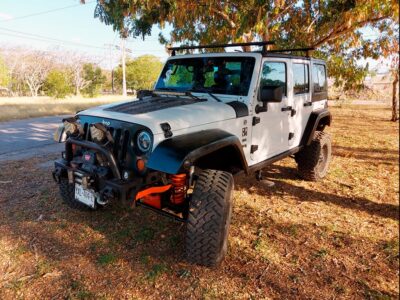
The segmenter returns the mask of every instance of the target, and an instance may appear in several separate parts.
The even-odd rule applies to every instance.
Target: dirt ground
[[[51,178],[51,167],[44,163],[55,156],[27,161],[17,161],[0,165],[0,299],[397,299],[399,295],[399,151],[399,124],[390,122],[390,109],[378,107],[333,108],[333,125],[328,130],[333,136],[333,158],[329,174],[323,182],[313,183],[300,180],[297,176],[294,160],[287,158],[264,171],[275,184],[272,188],[259,183],[252,176],[236,178],[235,201],[230,237],[230,245],[226,259],[219,268],[213,269],[190,265],[183,260],[184,230],[182,224],[161,217],[141,208],[128,211],[113,206],[96,212],[73,211],[61,202],[56,185]]]

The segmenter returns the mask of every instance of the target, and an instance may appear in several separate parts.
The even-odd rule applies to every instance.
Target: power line
[[[65,6],[67,7],[58,8],[50,10],[40,12],[22,16],[16,17],[9,19],[0,21],[1,22],[8,22],[16,20],[23,19],[36,16],[42,15],[54,12],[71,8],[79,6],[81,6],[81,4],[73,4],[75,5]],[[85,3],[88,4],[96,2],[94,1],[89,1]]]
[[[13,33],[13,34],[0,32],[0,34],[30,39],[35,40],[39,40],[45,42],[55,42],[64,44],[68,44],[76,46],[88,47],[89,48],[100,49],[104,50],[105,48],[103,47],[95,46],[82,43],[78,42],[68,41],[40,35],[18,31],[0,27],[0,31],[1,30]]]
[[[0,27],[0,34],[22,38],[40,41],[45,42],[50,42],[58,44],[68,44],[74,46],[84,47],[88,48],[104,50],[108,48],[106,47],[96,46],[82,43],[58,39],[41,35],[30,33],[13,30],[8,28]],[[163,51],[155,50],[135,50],[134,52],[149,53],[147,52],[159,53]],[[114,48],[113,51],[118,51],[120,50]],[[7,33],[1,32],[1,30],[5,31],[9,32]]]

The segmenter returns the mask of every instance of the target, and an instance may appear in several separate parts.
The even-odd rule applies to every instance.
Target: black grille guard
[[[107,149],[93,142],[82,140],[80,140],[70,137],[66,140],[66,158],[69,162],[73,159],[72,144],[83,147],[91,149],[104,155],[107,159],[110,165],[110,167],[115,178],[122,180],[121,175],[116,162],[114,155]]]

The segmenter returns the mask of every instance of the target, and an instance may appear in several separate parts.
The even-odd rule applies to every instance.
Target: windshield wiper
[[[209,95],[218,102],[222,102],[223,101],[212,93],[207,91],[206,93]]]
[[[195,89],[197,90],[192,90],[189,92],[194,92],[205,93],[212,97],[212,98],[218,102],[223,102],[223,101],[212,93],[205,89]]]
[[[202,100],[202,99],[194,95],[193,95],[191,91],[187,91],[186,90],[185,95],[190,97],[196,100]]]

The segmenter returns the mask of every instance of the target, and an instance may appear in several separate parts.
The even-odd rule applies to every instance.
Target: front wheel
[[[205,170],[199,176],[196,182],[190,203],[189,208],[186,237],[186,254],[189,261],[196,264],[207,266],[215,266],[221,263],[227,251],[227,242],[232,210],[232,193],[234,182],[232,174],[223,171],[213,170]]]
[[[328,171],[329,166],[331,159],[331,155],[332,151],[331,146],[331,138],[329,134],[321,131],[317,131],[310,145],[302,149],[296,156],[296,161],[298,165],[298,169],[300,176],[304,179],[312,181],[318,181],[325,177]]]

